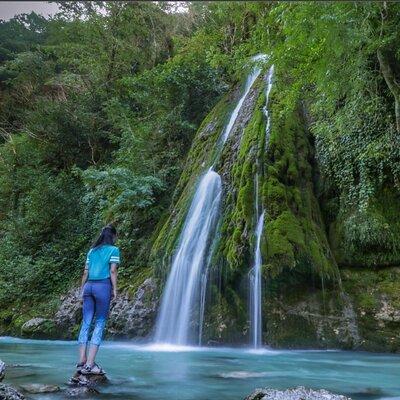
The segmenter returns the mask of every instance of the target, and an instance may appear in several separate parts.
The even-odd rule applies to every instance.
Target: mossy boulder
[[[27,321],[22,325],[21,330],[21,336],[30,338],[41,339],[57,338],[59,336],[59,332],[56,330],[56,326],[54,321],[49,319],[39,317],[35,317]]]

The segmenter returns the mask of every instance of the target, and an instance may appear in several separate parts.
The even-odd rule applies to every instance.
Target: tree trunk
[[[397,132],[400,133],[400,86],[396,79],[395,74],[390,64],[389,60],[386,52],[378,48],[377,55],[382,73],[386,83],[389,89],[394,97],[395,103],[395,116],[396,122]]]

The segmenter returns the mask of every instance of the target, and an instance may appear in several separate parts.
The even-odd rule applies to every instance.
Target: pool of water
[[[400,356],[396,355],[359,352],[329,351],[277,351],[267,350],[255,352],[241,349],[219,348],[176,348],[140,345],[136,345],[130,342],[105,342],[100,349],[98,361],[106,371],[111,383],[100,388],[101,393],[100,398],[122,400],[136,399],[147,400],[207,400],[242,399],[257,387],[266,387],[282,389],[301,385],[313,388],[324,388],[336,393],[348,395],[356,399],[400,399]],[[6,382],[15,386],[28,383],[56,384],[64,387],[72,374],[76,360],[76,342],[26,340],[2,337],[0,341],[0,358],[9,366],[6,375]],[[61,394],[41,394],[28,397],[34,399],[52,400],[64,398]]]

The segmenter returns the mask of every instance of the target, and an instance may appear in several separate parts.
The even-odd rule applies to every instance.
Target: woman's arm
[[[113,290],[113,298],[114,300],[117,296],[117,267],[118,267],[116,263],[112,263],[111,266],[110,274]]]

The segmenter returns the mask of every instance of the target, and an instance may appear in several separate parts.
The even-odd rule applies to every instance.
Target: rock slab
[[[263,389],[257,389],[251,394],[243,400],[351,400],[350,398],[342,395],[338,395],[322,389],[320,390],[315,390],[307,388],[301,386],[299,387],[283,390],[278,390],[265,388]]]
[[[156,315],[157,309],[157,287],[154,278],[148,278],[140,285],[132,298],[129,297],[127,293],[122,294],[116,301],[111,310],[108,325],[108,334],[115,337],[134,338],[144,338],[151,332]]]
[[[31,383],[33,384],[28,384],[20,385],[20,387],[23,391],[31,394],[50,393],[58,392],[61,390],[59,386],[55,385],[45,384],[41,384]]]

